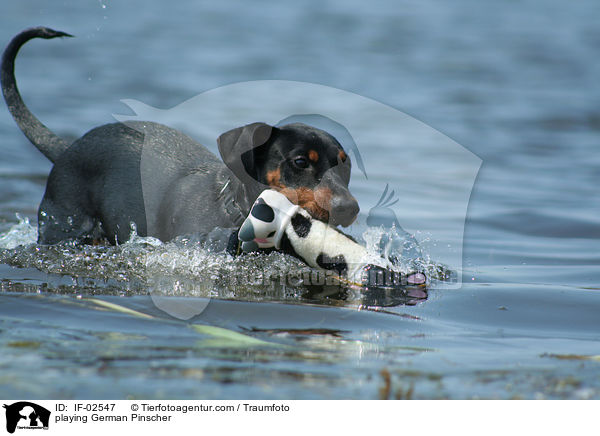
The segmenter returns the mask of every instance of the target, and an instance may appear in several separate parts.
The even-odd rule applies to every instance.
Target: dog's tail
[[[19,50],[29,39],[38,38],[50,39],[57,37],[73,36],[66,33],[43,27],[38,27],[25,30],[14,37],[5,50],[2,58],[1,75],[2,91],[9,110],[19,127],[30,141],[53,163],[69,146],[67,142],[52,132],[34,116],[24,103],[18,90],[14,73],[14,61]]]

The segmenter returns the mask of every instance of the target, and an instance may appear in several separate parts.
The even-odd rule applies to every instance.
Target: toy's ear
[[[223,161],[232,172],[243,182],[256,181],[254,168],[255,170],[256,163],[254,149],[259,146],[265,144],[270,138],[274,128],[268,124],[257,122],[225,132],[217,140],[218,148]]]

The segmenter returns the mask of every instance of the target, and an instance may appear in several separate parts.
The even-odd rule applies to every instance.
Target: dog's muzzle
[[[339,225],[346,227],[354,222],[360,209],[358,203],[354,197],[350,196],[344,197],[334,196],[331,201],[330,220],[330,224],[334,226]]]

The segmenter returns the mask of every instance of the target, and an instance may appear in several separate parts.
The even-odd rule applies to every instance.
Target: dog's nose
[[[353,223],[360,209],[358,203],[354,197],[350,196],[351,197],[334,197],[331,201],[330,221],[332,225],[341,225],[344,227],[348,226]]]

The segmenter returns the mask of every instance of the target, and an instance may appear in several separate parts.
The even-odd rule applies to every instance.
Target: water
[[[0,25],[3,44],[24,27],[43,24],[78,35],[69,41],[34,41],[23,49],[16,67],[21,92],[33,112],[62,136],[75,138],[96,125],[114,121],[112,114],[132,114],[119,100],[132,99],[160,109],[170,109],[206,90],[255,79],[310,82],[337,88],[382,102],[424,122],[481,158],[482,164],[470,196],[463,240],[451,225],[461,215],[451,192],[470,174],[457,172],[453,161],[442,173],[437,157],[421,148],[439,137],[409,122],[400,134],[359,111],[348,115],[347,123],[366,135],[356,141],[365,159],[368,181],[355,166],[351,187],[362,207],[362,224],[387,183],[396,191],[395,211],[401,225],[413,234],[433,263],[452,264],[459,257],[462,286],[433,281],[426,301],[364,307],[364,301],[308,296],[301,287],[271,285],[200,287],[203,278],[212,283],[222,272],[271,268],[275,274],[303,266],[283,256],[234,260],[177,245],[161,246],[142,239],[120,247],[12,246],[34,240],[36,229],[16,217],[28,218],[33,225],[51,164],[24,139],[5,108],[0,109],[0,235],[2,246],[0,309],[0,390],[4,397],[119,398],[600,398],[600,193],[600,156],[598,149],[600,126],[600,34],[596,21],[599,6],[591,0],[577,3],[530,1],[491,4],[462,0],[451,5],[441,2],[307,3],[300,6],[247,3],[198,5],[193,2],[116,5],[67,1],[51,9],[43,2],[13,2],[4,6]],[[203,313],[187,322],[168,316],[152,300],[178,288],[185,297],[169,297],[184,307],[205,306]],[[220,111],[196,123],[210,126],[198,136],[212,148]],[[273,103],[277,98],[267,92],[261,101]]]

